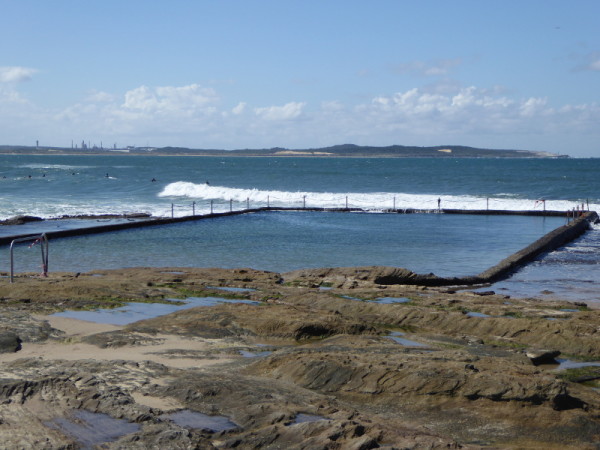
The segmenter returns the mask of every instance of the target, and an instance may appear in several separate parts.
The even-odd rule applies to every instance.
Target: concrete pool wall
[[[553,230],[526,247],[514,253],[478,275],[462,277],[440,277],[433,274],[421,275],[405,270],[399,270],[395,273],[377,280],[378,284],[410,284],[428,286],[447,286],[454,285],[459,286],[491,283],[507,278],[511,273],[534,259],[542,253],[551,251],[572,241],[584,233],[590,227],[590,223],[598,220],[597,212],[586,212],[564,225]],[[367,211],[355,208],[273,208],[267,207],[201,215],[197,215],[173,218],[154,218],[115,223],[106,223],[89,227],[74,228],[51,231],[45,233],[49,239],[104,233],[128,229],[193,221],[261,212],[293,211],[344,212],[367,213]],[[543,211],[465,210],[387,210],[383,213],[403,213],[407,214],[418,213],[492,215],[513,215],[566,217],[567,213],[560,211]],[[0,237],[0,245],[9,245],[12,240],[30,236],[33,234],[24,234]]]

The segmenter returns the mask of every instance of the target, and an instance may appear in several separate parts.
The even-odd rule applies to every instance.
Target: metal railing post
[[[14,244],[16,243],[28,241],[35,241],[30,247],[34,245],[38,242],[40,243],[41,254],[42,260],[42,276],[47,277],[48,269],[49,243],[46,234],[42,233],[41,235],[24,237],[12,240],[10,246],[10,283],[14,283]]]

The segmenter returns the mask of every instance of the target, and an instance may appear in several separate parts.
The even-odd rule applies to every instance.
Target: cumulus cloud
[[[30,68],[13,66],[11,67],[0,67],[0,82],[5,83],[10,83],[26,81],[30,80],[33,74],[37,72],[37,70]]]
[[[265,119],[277,121],[286,120],[290,120],[298,118],[301,115],[306,103],[302,102],[290,102],[282,106],[275,106],[255,108],[254,110],[256,115]]]
[[[543,136],[556,135],[560,133],[571,134],[574,129],[572,123],[579,123],[579,131],[584,123],[588,123],[589,132],[594,133],[590,118],[600,119],[600,107],[592,103],[584,107],[556,108],[551,106],[546,98],[532,98],[517,99],[497,94],[492,91],[471,86],[459,89],[452,93],[436,93],[416,88],[390,95],[374,97],[370,103],[357,106],[357,112],[363,116],[363,123],[356,122],[356,126],[363,128],[369,126],[389,135],[411,136],[419,140],[428,140],[433,136],[455,136],[464,142],[471,135],[496,137],[503,134],[507,136]]]
[[[208,113],[214,112],[212,105],[218,101],[218,97],[212,88],[204,88],[196,84],[186,86],[176,87],[169,86],[152,88],[145,86],[138,87],[125,93],[125,98],[122,107],[127,110],[146,113],[167,114],[176,114],[180,115],[184,114],[197,113],[201,111]]]
[[[20,96],[14,84],[0,84],[0,132],[8,142],[28,142],[33,129],[37,137],[55,145],[69,145],[72,139],[86,139],[130,145],[149,142],[153,145],[181,145],[196,148],[248,148],[282,146],[290,148],[315,147],[345,142],[374,145],[405,144],[430,145],[450,142],[498,148],[498,142],[514,142],[511,148],[552,148],[530,142],[543,142],[556,147],[557,138],[576,135],[579,143],[585,139],[597,143],[600,106],[594,103],[553,106],[548,98],[530,97],[519,98],[509,91],[497,88],[464,87],[457,84],[445,84],[443,88],[428,86],[379,95],[358,103],[350,104],[335,100],[324,101],[308,111],[304,102],[294,101],[281,105],[257,107],[240,101],[234,107],[222,108],[219,94],[213,89],[198,85],[153,87],[139,86],[118,95],[99,91],[92,92],[78,102],[60,110],[38,107]]]

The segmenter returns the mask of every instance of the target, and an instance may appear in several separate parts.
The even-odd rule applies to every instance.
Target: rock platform
[[[79,448],[85,445],[57,423],[67,423],[81,410],[137,424],[137,430],[96,442],[104,448],[260,448],[387,449],[414,448],[597,448],[600,434],[600,398],[595,381],[576,382],[569,372],[531,359],[542,352],[576,360],[600,360],[600,312],[579,304],[510,298],[489,291],[484,295],[450,288],[380,283],[390,269],[377,267],[312,270],[282,274],[244,269],[143,268],[83,273],[52,273],[45,279],[23,273],[11,285],[5,277],[0,281],[0,440],[5,448]],[[166,302],[205,295],[254,300],[259,305],[234,303],[192,308],[123,326],[105,325],[54,316],[53,312],[122,306],[128,302]],[[235,427],[224,430],[178,424],[165,415],[181,410],[228,418]],[[376,303],[381,297],[402,297],[403,303]],[[229,292],[220,287],[249,288],[253,290]]]

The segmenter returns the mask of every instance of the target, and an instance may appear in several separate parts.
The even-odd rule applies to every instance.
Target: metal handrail
[[[41,243],[40,247],[41,251],[42,263],[42,276],[46,277],[48,272],[48,262],[49,248],[48,239],[45,232],[40,235],[37,235],[24,237],[12,240],[10,246],[10,283],[13,283],[14,275],[14,255],[13,248],[15,243],[30,241],[35,241],[30,246],[30,247],[38,243]]]

